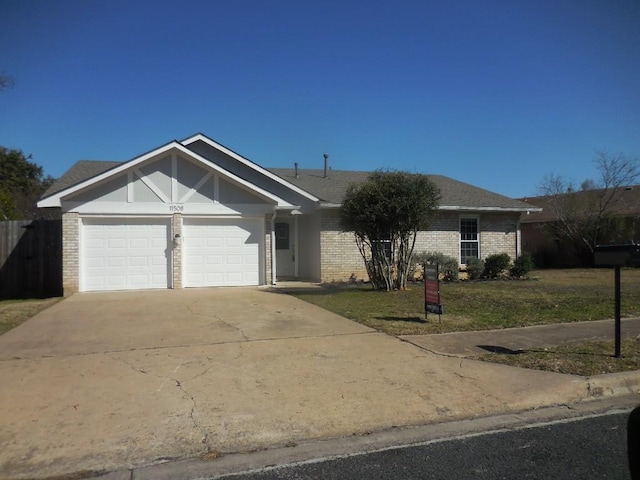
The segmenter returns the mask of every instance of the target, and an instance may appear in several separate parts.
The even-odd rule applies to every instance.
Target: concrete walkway
[[[88,476],[101,472],[120,471],[187,458],[214,458],[223,453],[252,451],[326,439],[366,435],[395,428],[524,411],[552,405],[570,404],[610,394],[635,393],[640,389],[639,377],[630,374],[591,379],[522,369],[433,353],[404,340],[382,334],[282,293],[253,288],[225,288],[89,294],[77,294],[56,304],[0,338],[0,478],[43,478],[83,471]]]
[[[492,352],[504,352],[551,347],[570,342],[609,340],[613,341],[615,337],[615,320],[596,321],[571,323],[471,332],[460,332],[440,334],[401,336],[402,339],[434,353],[459,357],[473,357]],[[640,337],[640,318],[621,320],[621,331],[622,337]]]

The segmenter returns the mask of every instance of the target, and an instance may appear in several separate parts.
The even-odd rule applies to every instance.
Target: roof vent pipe
[[[299,177],[298,172],[298,163],[296,162],[294,162],[294,174],[295,178],[297,178]]]
[[[325,153],[324,155],[323,153],[324,161],[324,178],[327,178],[327,176],[328,162],[329,154]]]

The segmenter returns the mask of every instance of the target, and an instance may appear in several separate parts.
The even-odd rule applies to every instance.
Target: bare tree
[[[579,257],[587,261],[592,259],[595,246],[602,243],[633,241],[633,219],[634,215],[630,213],[629,205],[625,205],[622,190],[638,182],[640,175],[640,165],[638,159],[629,157],[622,153],[612,154],[605,151],[598,151],[594,160],[600,176],[597,180],[585,179],[578,190],[572,181],[553,174],[545,176],[540,186],[540,193],[548,198],[548,203],[556,220],[546,226],[557,239],[567,241],[574,246]],[[640,205],[635,205],[636,215],[640,209]]]

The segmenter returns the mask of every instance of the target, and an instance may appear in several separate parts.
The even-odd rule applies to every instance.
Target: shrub
[[[527,252],[523,252],[514,262],[510,269],[510,274],[514,277],[523,277],[533,270],[535,266],[533,260],[532,255]]]
[[[497,278],[508,268],[511,261],[509,255],[505,253],[497,254],[490,255],[486,258],[484,262],[485,268],[485,273],[488,278]]]
[[[448,281],[458,281],[459,277],[459,267],[458,260],[450,256],[445,255],[440,252],[422,252],[415,256],[417,263],[423,264],[433,264],[437,263],[439,267],[439,272],[443,280]]]
[[[474,280],[480,278],[484,270],[484,262],[476,257],[471,257],[467,259],[466,267],[467,275],[470,280]]]

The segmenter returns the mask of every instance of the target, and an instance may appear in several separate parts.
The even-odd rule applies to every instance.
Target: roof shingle
[[[295,185],[309,192],[326,202],[337,204],[342,203],[347,187],[352,183],[361,183],[367,180],[372,172],[356,171],[328,170],[326,179],[324,175],[324,170],[298,169],[298,178],[292,168],[268,168],[268,170]],[[426,175],[440,189],[441,197],[440,205],[452,207],[522,209],[531,209],[536,207],[528,203],[514,199],[441,175]]]
[[[367,180],[372,172],[358,171],[328,170],[325,178],[323,169],[299,169],[297,178],[292,168],[266,168],[271,172],[294,185],[310,193],[325,202],[333,204],[341,204],[350,183],[361,183]],[[535,204],[513,199],[442,175],[426,175],[430,180],[434,182],[439,189],[441,194],[440,206],[475,209],[482,208],[515,209],[524,210],[535,209]],[[41,198],[45,198],[105,172],[122,164],[122,162],[109,161],[81,160],[75,164],[45,192]]]

